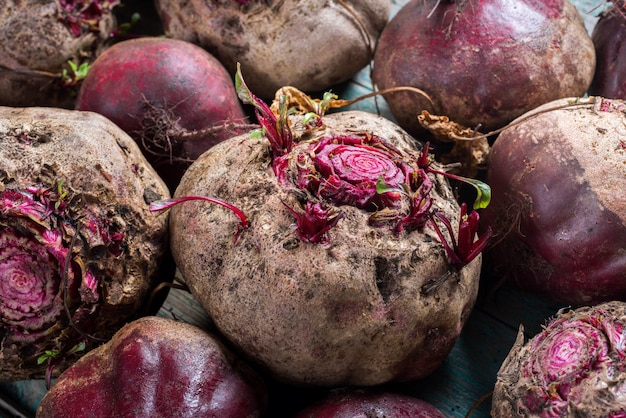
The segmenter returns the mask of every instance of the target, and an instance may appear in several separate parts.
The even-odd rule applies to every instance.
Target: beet
[[[522,114],[546,102],[563,97],[581,96],[586,92],[592,79],[595,66],[594,47],[577,10],[568,0],[512,0],[504,1],[484,0],[476,2],[466,1],[413,0],[406,3],[387,25],[380,36],[374,59],[373,79],[379,89],[406,86],[421,88],[432,100],[432,104],[424,97],[413,92],[390,93],[384,96],[394,117],[403,128],[417,136],[424,132],[416,119],[423,109],[434,115],[444,115],[462,125],[488,132],[501,127]]]
[[[208,196],[220,198],[239,208],[248,217],[246,223],[218,205],[186,201],[173,207],[170,214],[171,249],[187,285],[224,335],[249,358],[262,365],[278,381],[308,385],[371,385],[391,381],[413,380],[430,374],[446,359],[470,313],[477,295],[481,251],[486,236],[476,239],[478,213],[469,214],[457,204],[447,179],[434,171],[437,166],[424,147],[387,119],[365,112],[339,112],[310,118],[311,114],[291,114],[282,98],[275,113],[238,83],[240,98],[254,105],[265,135],[240,135],[212,147],[190,166],[176,191],[175,197]]]
[[[416,418],[445,418],[444,414],[434,406],[420,399],[410,396],[373,389],[356,389],[344,388],[332,391],[326,398],[304,409],[296,414],[294,418],[338,418],[371,417]]]
[[[617,99],[626,99],[626,4],[622,2],[617,2],[602,13],[595,26],[592,33],[592,40],[596,49],[597,65],[594,77],[588,94]]]
[[[89,417],[96,418],[118,417],[122,418],[143,417],[189,417],[250,418],[261,417],[267,405],[267,395],[265,385],[261,377],[226,347],[217,336],[192,325],[165,318],[152,316],[138,319],[126,325],[117,332],[109,342],[88,353],[63,373],[43,398],[37,410],[37,418]]]
[[[151,291],[173,272],[167,267],[168,243],[167,217],[156,217],[149,211],[149,202],[169,197],[167,188],[145,159],[132,139],[111,122],[98,114],[51,108],[0,108],[0,382],[56,376],[84,353],[109,338],[129,320],[145,313]]]
[[[499,370],[493,394],[491,415],[495,417],[622,417],[626,416],[626,402],[624,398],[624,386],[626,382],[626,351],[623,338],[626,333],[626,305],[622,302],[614,301],[599,305],[582,307],[575,310],[564,309],[546,325],[544,330],[525,343],[522,326],[516,341]]]
[[[494,238],[487,252],[486,272],[496,280],[569,304],[588,304],[617,299],[626,299],[626,185],[626,108],[621,101],[598,98],[586,99],[565,99],[549,103],[528,114],[537,113],[534,117],[523,117],[499,135],[492,148],[486,181],[492,186],[492,203],[483,213],[482,221],[494,228]]]
[[[116,23],[113,11],[120,1],[116,0],[20,0],[4,0],[0,9],[0,106],[47,106],[73,108],[77,83],[74,72],[67,62],[71,61],[77,68],[82,64],[88,64],[95,59],[98,49],[108,38]]]
[[[157,0],[155,3],[168,36],[198,44],[210,52],[222,62],[231,74],[235,73],[238,62],[246,73],[247,82],[255,93],[264,98],[272,98],[277,90],[284,86],[293,86],[306,92],[321,92],[338,83],[346,81],[370,63],[377,39],[388,20],[391,6],[390,0],[347,0],[339,2],[329,2],[325,0],[309,0],[305,2],[294,0],[207,1],[195,0],[183,2],[176,0]]]
[[[235,92],[233,78],[214,57],[199,47],[187,42],[167,38],[145,37],[120,42],[109,48],[94,61],[87,76],[83,81],[76,102],[76,109],[98,112],[114,122],[135,139],[148,159],[173,192],[187,166],[208,148],[226,138],[250,130],[245,123],[246,116]]]

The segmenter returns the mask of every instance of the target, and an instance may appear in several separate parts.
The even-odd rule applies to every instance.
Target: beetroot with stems
[[[325,398],[297,413],[294,418],[347,418],[362,417],[417,418],[445,418],[444,414],[436,407],[420,399],[406,395],[374,389],[341,388],[333,391]]]
[[[9,106],[48,106],[72,108],[75,100],[75,87],[84,73],[82,65],[86,65],[94,59],[98,49],[108,38],[116,23],[113,13],[114,8],[118,6],[120,0],[4,0],[0,9],[0,105]],[[76,71],[71,67],[69,61],[76,67]]]
[[[617,0],[613,5],[603,12],[594,27],[592,34],[592,40],[596,49],[597,63],[596,71],[588,94],[617,99],[626,99],[626,2]]]
[[[565,303],[579,305],[626,298],[626,165],[626,106],[622,101],[597,98],[586,99],[564,99],[546,104],[525,115],[499,135],[492,148],[486,181],[492,186],[493,202],[484,212],[482,220],[494,228],[494,239],[486,254],[485,271],[496,280],[503,280],[520,288],[542,294]]]
[[[515,118],[541,104],[558,98],[584,95],[593,77],[595,62],[594,47],[577,10],[568,0],[483,0],[479,1],[459,0],[412,0],[407,3],[387,25],[380,36],[374,59],[373,80],[380,89],[402,86],[416,87],[424,91],[432,101],[412,92],[398,92],[385,95],[391,111],[400,126],[414,134],[423,132],[416,117],[423,109],[434,115],[444,115],[459,124],[486,132],[502,127]]]
[[[166,257],[168,253],[167,219],[150,214],[149,202],[170,196],[167,188],[145,159],[132,139],[111,122],[98,114],[51,108],[0,108],[0,382],[55,376],[88,350],[107,339],[128,320],[143,313],[153,287],[167,278]]]
[[[583,307],[573,310],[562,310],[547,325],[543,330],[529,341],[524,343],[523,327],[521,327],[516,341],[499,370],[493,394],[491,415],[495,417],[605,417],[618,418],[626,416],[626,349],[625,345],[626,327],[626,306],[624,302],[611,301],[600,305]]]
[[[130,322],[118,331],[109,342],[88,353],[63,373],[43,398],[37,410],[36,418],[90,417],[94,418],[173,417],[257,418],[262,416],[267,404],[267,394],[264,381],[257,373],[223,344],[217,336],[190,324],[154,316],[149,316]]]
[[[245,122],[246,116],[236,94],[232,78],[217,59],[199,47],[187,42],[166,38],[146,37],[119,42],[108,49],[94,61],[88,74],[82,83],[76,102],[76,109],[98,112],[114,122],[135,139],[148,159],[173,192],[187,166],[208,148],[226,138],[246,131],[250,128]]]
[[[238,349],[267,369],[279,381],[309,385],[377,384],[393,380],[411,380],[431,374],[448,355],[472,309],[477,295],[481,251],[488,236],[477,239],[478,213],[459,206],[447,181],[429,155],[427,146],[418,151],[416,141],[389,120],[367,112],[339,112],[323,116],[325,99],[312,106],[311,112],[292,115],[282,95],[274,112],[249,91],[237,74],[239,93],[243,100],[254,105],[265,136],[240,135],[219,144],[204,153],[186,172],[172,201],[153,205],[163,207],[174,204],[170,216],[171,247],[177,264],[192,293],[222,332]],[[178,199],[188,200],[194,196],[218,197],[239,208],[238,215],[245,214],[243,221],[217,205],[186,201],[176,205]]]
[[[226,0],[214,1],[194,0],[182,2],[177,0],[156,0],[156,6],[163,22],[165,32],[168,36],[198,44],[209,51],[221,61],[232,75],[238,62],[247,74],[247,81],[255,93],[264,98],[272,98],[279,88],[290,85],[307,92],[321,92],[338,83],[346,81],[370,63],[377,39],[388,20],[391,6],[390,0],[344,0],[331,2],[324,0]]]

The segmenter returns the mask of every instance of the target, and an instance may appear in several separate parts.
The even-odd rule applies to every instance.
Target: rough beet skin
[[[492,204],[484,210],[481,220],[492,226],[494,231],[493,245],[486,250],[485,276],[570,304],[579,305],[626,298],[626,165],[626,119],[625,106],[621,101],[596,98],[589,99],[565,99],[549,103],[529,113],[532,117],[523,117],[499,135],[492,148],[486,181],[492,186]]]
[[[341,112],[323,116],[320,124],[311,129],[300,115],[274,120],[263,111],[259,121],[265,126],[265,137],[237,136],[215,146],[195,161],[185,174],[174,197],[205,196],[220,198],[241,209],[249,221],[241,231],[242,222],[222,206],[186,201],[173,207],[169,219],[173,254],[188,286],[225,336],[244,353],[281,381],[320,385],[372,385],[394,380],[411,380],[431,374],[448,355],[472,309],[477,295],[480,258],[468,257],[475,240],[468,217],[462,215],[446,178],[414,169],[420,154],[416,142],[401,129],[382,117],[363,112]],[[463,243],[446,251],[441,239],[449,235],[436,233],[434,213],[446,216],[452,226],[463,224]],[[458,253],[460,258],[453,262],[450,255]],[[280,115],[289,113],[283,105]]]
[[[424,132],[415,117],[423,110],[436,115],[445,115],[454,121],[470,128],[486,132],[502,127],[518,116],[546,102],[560,98],[584,95],[594,74],[595,58],[594,47],[578,12],[568,0],[518,0],[498,1],[488,0],[476,2],[465,0],[442,1],[436,0],[412,0],[405,5],[386,26],[379,39],[374,59],[373,79],[380,89],[409,86],[421,89],[432,99],[432,104],[422,96],[411,92],[389,93],[385,97],[395,118],[403,128],[414,134]]]
[[[168,251],[167,219],[150,214],[149,203],[170,196],[167,188],[145,159],[132,139],[111,122],[98,114],[51,108],[0,108],[0,381],[7,381],[55,376],[88,350],[108,339],[128,320],[143,313],[150,291],[170,273],[165,264]]]
[[[36,418],[70,418],[79,417],[106,418],[114,416],[122,418],[147,417],[175,417],[258,418],[262,416],[267,404],[267,395],[264,382],[258,374],[223,344],[218,337],[193,325],[165,318],[151,316],[138,319],[126,325],[117,332],[109,342],[88,353],[63,373],[43,398],[37,410]]]
[[[277,90],[284,86],[292,86],[307,92],[321,92],[338,83],[348,80],[371,61],[378,36],[388,21],[391,5],[390,0],[347,0],[339,2],[330,2],[323,0],[309,0],[305,2],[294,0],[207,1],[195,0],[184,2],[173,0],[157,0],[156,6],[163,22],[165,32],[168,36],[198,44],[216,56],[232,74],[236,71],[236,66],[239,62],[247,75],[247,82],[256,94],[264,98],[272,98]]]
[[[114,8],[118,6],[120,0],[4,0],[0,9],[0,106],[47,106],[72,108],[74,104],[77,81],[68,61],[72,61],[77,67],[92,62],[98,50],[108,38],[116,23],[113,13]]]

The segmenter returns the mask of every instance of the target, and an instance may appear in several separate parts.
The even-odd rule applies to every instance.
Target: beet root
[[[593,80],[589,89],[589,94],[609,98],[626,99],[626,3],[618,2],[603,12],[594,27],[592,34],[592,40],[596,49],[597,65]]]
[[[84,416],[105,418],[114,416],[122,418],[140,417],[218,417],[222,418],[261,417],[267,403],[267,395],[264,382],[258,374],[229,350],[216,336],[192,325],[164,318],[152,316],[138,319],[126,325],[117,332],[109,342],[88,353],[63,373],[43,398],[37,410],[37,418],[55,418]]]
[[[320,0],[298,1],[230,1],[210,2],[194,0],[182,3],[175,0],[157,0],[156,5],[168,36],[198,44],[216,56],[232,74],[236,72],[236,64],[240,63],[246,74],[247,82],[256,94],[264,98],[272,98],[277,90],[284,86],[293,86],[306,92],[321,92],[338,83],[348,80],[371,61],[376,41],[388,20],[391,6],[390,0],[348,0],[334,3]]]
[[[109,36],[116,23],[113,13],[114,8],[119,4],[119,0],[95,0],[79,2],[65,0],[53,1],[28,0],[24,1],[4,0],[0,11],[0,106],[44,106],[73,108],[76,90],[76,81],[68,61],[72,61],[77,66],[90,63],[94,59],[98,49]]]
[[[533,0],[485,1],[477,2],[465,1],[411,0],[399,11],[384,29],[377,44],[372,77],[379,89],[406,86],[420,88],[432,99],[432,103],[422,96],[411,92],[398,92],[385,95],[391,111],[400,126],[415,135],[424,133],[416,118],[424,109],[435,115],[444,115],[464,126],[486,132],[502,127],[521,114],[549,101],[565,97],[581,96],[586,92],[593,77],[595,62],[594,47],[576,8],[568,0],[541,1]]]
[[[445,418],[444,414],[434,406],[420,399],[411,396],[371,389],[352,389],[346,388],[332,391],[326,398],[308,407],[296,414],[295,418],[336,418],[373,417],[416,418]]]
[[[160,282],[167,279],[168,240],[167,217],[155,217],[149,210],[149,202],[170,196],[167,188],[145,159],[132,139],[111,122],[99,114],[51,108],[0,108],[0,380],[5,381],[49,377],[58,374],[81,355],[108,338],[128,320],[143,313],[151,291]]]
[[[76,109],[97,112],[110,119],[136,140],[147,158],[173,192],[187,166],[207,149],[224,139],[249,130],[245,123],[246,116],[235,92],[233,79],[218,60],[198,46],[179,40],[151,37],[122,41],[109,48],[94,61],[88,74],[82,83],[76,102]]]
[[[400,128],[384,118],[366,112],[341,112],[322,117],[323,125],[308,131],[297,115],[289,123],[294,136],[293,151],[273,160],[268,139],[241,135],[214,146],[193,163],[183,177],[174,197],[209,196],[222,199],[241,209],[249,220],[248,228],[240,232],[234,245],[232,240],[239,223],[231,212],[219,206],[190,201],[174,206],[170,214],[171,245],[175,260],[191,292],[212,318],[219,330],[241,351],[268,370],[277,380],[308,385],[377,384],[393,380],[411,380],[431,374],[448,355],[473,307],[478,289],[480,256],[459,269],[454,268],[433,228],[393,221],[407,208],[399,202],[404,192],[418,198],[420,193],[390,187],[404,174],[419,182],[401,160],[417,149],[417,143]],[[417,212],[432,205],[455,225],[459,220],[459,206],[445,177],[432,176],[432,199],[412,208]],[[369,193],[379,177],[392,189],[389,193]],[[337,176],[324,179],[326,164],[334,165]],[[319,193],[325,197],[320,201],[306,200]],[[319,165],[313,168],[308,160],[314,156]],[[391,148],[376,140],[382,138]]]
[[[624,303],[613,301],[604,304],[570,310],[560,311],[543,330],[528,342],[524,342],[523,328],[521,327],[516,341],[499,370],[493,394],[491,416],[498,417],[623,417],[626,413],[626,404],[623,393],[626,382],[625,352],[623,340],[626,327],[626,307]]]
[[[492,203],[483,213],[482,221],[493,226],[494,238],[486,253],[485,274],[523,289],[574,305],[587,304],[626,298],[626,179],[626,118],[623,102],[595,97],[591,99],[565,99],[549,103],[521,118],[498,136],[492,148],[486,181],[492,186]]]

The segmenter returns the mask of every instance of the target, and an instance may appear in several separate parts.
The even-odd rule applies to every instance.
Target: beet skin
[[[592,40],[596,49],[597,65],[594,77],[588,94],[610,98],[621,99],[626,99],[626,3],[619,2],[603,12],[592,31]]]
[[[586,92],[593,76],[595,61],[594,47],[578,12],[568,0],[447,1],[429,0],[412,0],[407,3],[387,25],[380,36],[374,59],[373,79],[380,89],[405,86],[416,87],[426,92],[432,100],[432,104],[423,97],[413,92],[390,93],[385,97],[395,118],[402,127],[412,133],[422,132],[416,117],[423,109],[434,115],[443,115],[460,124],[486,132],[502,127],[515,118],[539,105],[562,97],[581,96]]]
[[[37,411],[37,418],[90,417],[94,418],[177,417],[255,418],[261,416],[267,402],[267,396],[264,382],[249,366],[240,360],[213,335],[192,325],[164,318],[152,316],[139,319],[126,325],[106,344],[90,352],[62,374],[42,400]]]
[[[342,388],[333,391],[324,399],[308,407],[296,414],[295,418],[343,418],[366,417],[415,418],[445,418],[444,414],[434,406],[420,399],[407,395],[373,389]]]
[[[153,215],[148,207],[152,201],[170,197],[166,186],[146,160],[134,141],[113,123],[99,114],[54,108],[0,108],[0,381],[22,380],[56,376],[81,355],[110,337],[128,321],[145,313],[145,306],[153,289],[174,272],[165,265],[169,258],[167,218]]]
[[[95,60],[87,76],[83,81],[76,102],[76,109],[97,112],[107,117],[135,139],[148,159],[173,192],[185,168],[207,149],[224,139],[243,132],[237,125],[242,123],[246,117],[241,104],[235,92],[233,78],[216,58],[201,48],[188,42],[165,38],[147,37],[120,42],[109,48]]]
[[[537,109],[541,113],[513,125],[500,134],[493,146],[486,180],[492,186],[492,203],[484,212],[481,221],[494,227],[493,245],[486,250],[485,272],[495,280],[502,280],[526,290],[545,295],[562,302],[576,305],[595,303],[616,299],[626,300],[626,142],[626,119],[623,102],[596,97],[591,99],[565,99],[549,103]]]
[[[200,201],[187,201],[170,209],[171,246],[177,265],[192,293],[231,342],[279,380],[299,384],[333,386],[348,384],[369,385],[420,378],[434,372],[451,350],[475,303],[481,259],[476,257],[469,264],[454,266],[431,223],[430,210],[447,217],[455,228],[463,217],[446,178],[439,175],[421,179],[411,173],[404,162],[416,157],[418,144],[394,123],[371,113],[351,111],[323,115],[321,126],[305,130],[298,115],[288,121],[294,137],[293,151],[272,159],[268,137],[237,136],[212,147],[188,168],[174,196],[208,196],[225,200],[243,211],[249,220],[249,227],[235,236],[239,222],[230,210]],[[417,182],[431,191],[428,197],[413,205],[425,189],[410,190]],[[375,183],[386,182],[391,192],[377,193]],[[412,223],[425,208],[424,224]],[[411,179],[410,183],[394,183],[404,175]],[[372,198],[366,202],[360,199],[366,195]]]

